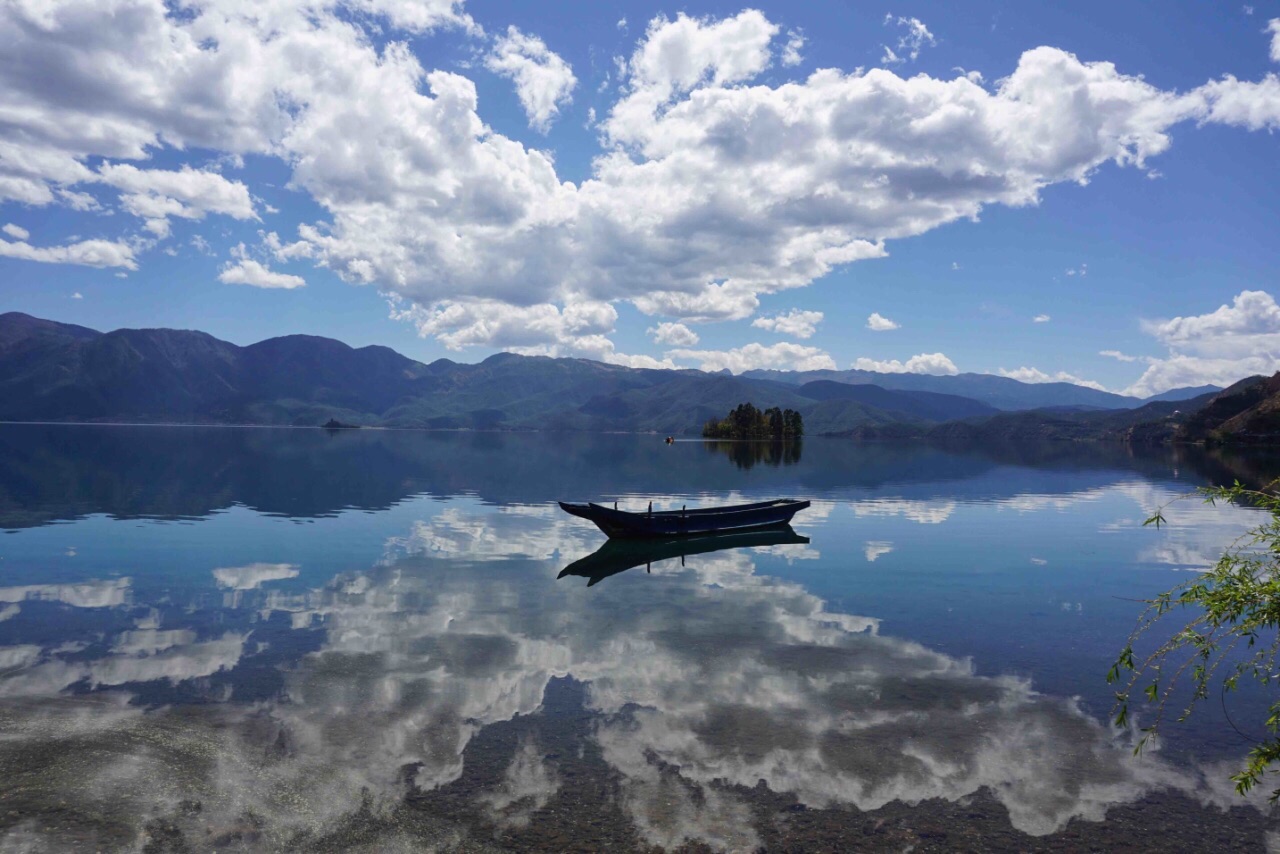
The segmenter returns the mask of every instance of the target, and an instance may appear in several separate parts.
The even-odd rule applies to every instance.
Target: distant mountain
[[[1185,401],[1155,401],[1133,409],[1092,410],[1060,407],[1003,413],[988,418],[949,422],[924,430],[920,437],[934,440],[987,443],[1038,441],[1121,441],[1137,444],[1162,444],[1176,439],[1182,425],[1214,397],[1211,393]]]
[[[995,414],[999,409],[979,401],[954,395],[919,391],[893,391],[871,384],[853,384],[824,380],[817,380],[800,385],[799,392],[802,396],[821,401],[847,400],[857,402],[891,412],[901,413],[904,420],[948,421],[956,419]]]
[[[1145,402],[1140,399],[1093,389],[1068,383],[1024,383],[1013,379],[986,374],[967,373],[943,376],[902,373],[884,373],[855,370],[839,371],[827,370],[796,372],[757,370],[743,373],[743,377],[802,385],[816,381],[830,381],[848,384],[872,384],[888,390],[922,391],[960,396],[980,401],[999,410],[1023,410],[1043,407],[1081,405],[1111,409],[1136,407]]]
[[[335,340],[305,335],[284,336],[241,347],[193,330],[149,329],[102,332],[13,313],[0,315],[0,420],[175,423],[233,423],[319,426],[329,421],[368,426],[579,431],[651,431],[669,434],[696,434],[704,422],[747,400],[762,408],[775,406],[801,411],[808,434],[911,436],[950,430],[995,436],[1011,431],[1068,435],[1125,429],[1148,415],[1164,417],[1179,405],[1165,401],[1134,409],[1142,402],[1064,383],[1030,385],[1005,378],[971,374],[948,377],[842,372],[755,372],[737,376],[724,372],[637,369],[580,359],[494,355],[475,365],[442,359],[425,365],[382,346],[353,348]],[[1020,428],[1000,419],[1004,410],[1051,406],[1057,409],[1027,415]],[[971,389],[977,397],[940,390]]]
[[[1169,401],[1180,401],[1198,397],[1208,394],[1212,394],[1222,391],[1222,387],[1214,385],[1202,385],[1204,386],[1184,387],[1172,389],[1146,398],[1144,402]]]

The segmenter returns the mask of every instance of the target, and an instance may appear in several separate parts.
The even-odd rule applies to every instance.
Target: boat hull
[[[584,504],[559,503],[562,509],[571,514],[592,521],[609,537],[622,539],[639,538],[697,536],[726,532],[759,530],[787,526],[797,512],[810,506],[810,501],[782,500],[718,508],[640,513],[617,510],[592,503]]]

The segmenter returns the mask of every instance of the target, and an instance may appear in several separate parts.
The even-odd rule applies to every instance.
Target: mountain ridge
[[[1027,409],[1045,399],[1058,406],[1089,408],[1119,400],[1130,410],[1144,401],[1066,384],[1035,385],[988,375],[930,377],[862,372],[716,372],[633,368],[588,360],[496,353],[473,365],[440,358],[427,365],[379,344],[355,348],[335,339],[302,334],[274,337],[242,347],[197,330],[125,329],[103,332],[14,312],[0,315],[0,421],[115,421],[318,425],[330,420],[372,426],[530,430],[598,430],[695,434],[702,423],[744,401],[802,411],[809,433],[845,433],[861,426],[900,424],[927,425],[999,413],[1001,407],[992,401],[937,390],[984,383],[1002,405]],[[857,377],[857,383],[829,379],[827,375]],[[1056,386],[1065,386],[1064,400],[1053,399]],[[813,374],[825,376],[806,382],[798,381]]]

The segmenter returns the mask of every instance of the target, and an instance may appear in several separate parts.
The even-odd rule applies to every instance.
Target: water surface
[[[1205,482],[1261,481],[1280,468],[1267,457],[1071,445],[991,450],[807,440],[799,450],[742,444],[664,443],[657,437],[142,427],[0,426],[0,827],[0,848],[172,850],[386,849],[503,850],[852,850],[1262,848],[1271,819],[1233,794],[1227,775],[1247,750],[1259,692],[1208,705],[1155,752],[1134,760],[1129,736],[1106,726],[1112,693],[1102,678],[1142,608],[1138,600],[1185,580],[1257,519],[1253,511],[1176,502],[1159,532],[1139,524],[1156,507]],[[594,526],[559,512],[555,500],[617,501],[623,507],[699,505],[774,497],[810,498],[788,537],[698,554],[638,556],[635,568],[557,577],[605,542]]]

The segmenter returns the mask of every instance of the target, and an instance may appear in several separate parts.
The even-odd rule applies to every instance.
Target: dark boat
[[[687,536],[664,539],[607,540],[597,551],[574,562],[563,569],[557,577],[575,576],[587,578],[589,587],[606,578],[635,567],[673,558],[697,555],[726,549],[809,543],[809,538],[796,534],[788,525],[780,527],[733,533]]]
[[[689,510],[653,511],[637,513],[612,509],[592,503],[584,504],[560,503],[561,508],[570,514],[593,521],[610,538],[641,538],[685,536],[786,526],[797,512],[810,506],[810,502],[790,499],[779,499],[771,501],[722,507]]]

